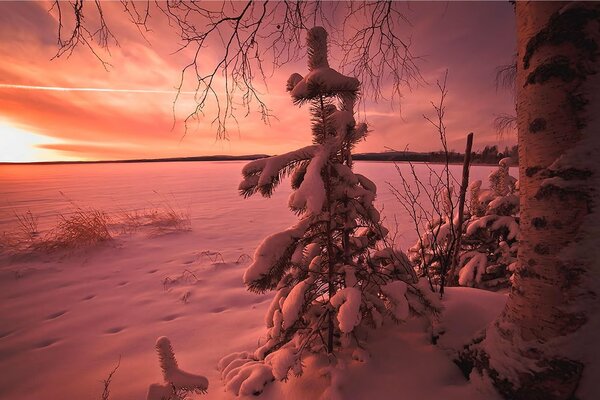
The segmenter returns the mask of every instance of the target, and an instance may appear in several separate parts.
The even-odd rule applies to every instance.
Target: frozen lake
[[[217,250],[225,254],[245,252],[251,254],[262,237],[290,225],[297,219],[287,208],[287,199],[291,191],[287,181],[278,187],[272,198],[266,199],[256,195],[246,200],[238,194],[237,187],[241,179],[241,170],[246,161],[229,162],[176,162],[162,163],[50,165],[0,165],[0,232],[10,232],[15,223],[15,212],[23,213],[29,210],[38,217],[41,229],[55,223],[58,213],[67,213],[74,208],[72,203],[83,208],[91,207],[111,213],[152,208],[168,202],[174,208],[189,211],[192,219],[192,228],[199,241],[198,246],[204,249]],[[412,223],[390,191],[388,184],[399,185],[399,178],[394,164],[387,162],[355,162],[355,170],[373,180],[378,186],[377,206],[387,220],[387,227],[393,232],[397,220],[398,226],[397,244],[403,249],[413,244],[416,239]],[[496,168],[492,166],[472,166],[471,171],[471,180],[482,179],[486,187],[488,174]],[[419,175],[426,179],[428,172],[424,164],[414,164]],[[462,165],[452,165],[451,172],[460,179]],[[397,164],[408,177],[409,164]],[[433,165],[434,170],[441,171],[442,165]],[[517,176],[517,168],[511,168],[511,173]]]
[[[166,203],[191,214],[191,231],[154,235],[143,232],[117,235],[114,240],[99,246],[55,253],[39,253],[16,257],[0,255],[0,365],[0,398],[28,400],[101,398],[102,382],[120,359],[120,366],[111,385],[111,399],[143,399],[149,384],[162,380],[154,349],[155,338],[165,335],[173,341],[182,368],[206,375],[210,382],[208,399],[233,400],[234,394],[224,392],[216,365],[221,357],[235,351],[254,350],[265,334],[264,316],[274,293],[255,294],[247,291],[241,280],[249,258],[262,238],[292,224],[297,217],[286,208],[290,188],[287,181],[282,184],[271,199],[256,197],[244,199],[236,192],[244,162],[180,162],[166,163],[0,166],[0,233],[11,237],[16,225],[15,213],[30,212],[39,218],[40,230],[55,226],[59,214],[69,213],[77,206],[84,208],[93,207],[111,215],[134,210],[154,209]],[[477,393],[442,350],[433,347],[418,321],[407,325],[390,324],[371,349],[375,360],[405,360],[393,367],[394,374],[378,374],[378,361],[354,370],[348,377],[347,390],[355,392],[356,376],[367,375],[374,385],[394,393],[408,388],[419,395],[413,398],[477,399],[490,398]],[[398,224],[397,244],[404,249],[415,242],[414,228],[386,185],[400,181],[393,163],[357,162],[355,169],[373,180],[379,187],[377,204],[394,233],[395,218]],[[263,395],[264,400],[318,398],[307,392],[292,398],[285,393],[295,386],[276,384]],[[294,382],[304,390],[318,389],[319,375],[314,373]],[[475,318],[465,337],[466,341],[489,320]],[[494,167],[472,167],[473,179],[484,179]],[[417,173],[427,177],[426,165],[416,165]],[[499,311],[505,298],[494,294]],[[462,166],[453,166],[452,170],[458,177]],[[463,311],[466,306],[458,300],[455,307]],[[398,164],[401,169],[408,172],[408,164]],[[365,394],[354,398],[371,398]]]

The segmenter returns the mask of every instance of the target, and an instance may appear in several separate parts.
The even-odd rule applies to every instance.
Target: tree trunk
[[[520,208],[521,236],[518,257],[519,269],[515,272],[513,286],[504,312],[486,331],[484,336],[471,345],[460,357],[465,366],[486,373],[505,397],[512,399],[600,399],[593,377],[598,377],[598,303],[599,265],[598,242],[600,223],[596,209],[600,158],[600,3],[560,2],[516,2],[518,51],[517,76],[517,107],[519,142]]]
[[[462,243],[464,210],[465,201],[467,188],[469,184],[469,172],[473,139],[473,133],[468,133],[463,166],[462,181],[460,191],[458,210],[458,221],[456,230],[457,234],[453,250],[451,267],[448,279],[448,283],[453,286],[455,283],[455,273],[459,263],[459,257]]]

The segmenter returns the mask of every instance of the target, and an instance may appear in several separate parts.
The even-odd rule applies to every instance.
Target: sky
[[[99,55],[111,64],[107,69],[85,47],[79,47],[68,57],[53,58],[57,51],[57,19],[50,2],[20,2],[0,1],[0,162],[99,160],[175,157],[223,154],[278,154],[311,144],[309,107],[295,107],[285,89],[286,80],[292,72],[306,73],[306,58],[268,72],[267,83],[256,83],[274,117],[265,125],[255,107],[247,116],[243,109],[236,112],[237,122],[229,125],[228,140],[216,139],[216,125],[211,123],[214,106],[209,104],[203,117],[185,132],[183,118],[194,110],[194,96],[183,92],[174,108],[173,103],[182,68],[189,62],[190,51],[175,52],[181,43],[175,31],[155,12],[149,22],[151,31],[141,35],[136,26],[127,19],[119,2],[103,2],[107,23],[120,44],[110,44],[110,54],[100,50]],[[367,120],[371,131],[368,139],[357,146],[355,152],[377,152],[389,150],[433,151],[441,148],[435,129],[422,117],[435,115],[431,103],[439,101],[439,92],[435,84],[448,71],[445,123],[450,149],[463,151],[466,133],[475,132],[474,149],[497,143],[501,149],[516,143],[516,133],[510,132],[499,137],[492,124],[496,114],[514,114],[514,100],[511,91],[495,88],[496,67],[511,63],[516,46],[514,13],[511,4],[503,2],[405,2],[400,6],[410,24],[403,23],[400,35],[411,40],[413,54],[419,56],[418,66],[425,83],[403,88],[400,103],[381,100],[374,102],[367,94],[357,120]],[[203,51],[201,59],[214,57],[221,44],[212,41]],[[330,45],[332,57],[329,64],[336,69],[335,45]]]

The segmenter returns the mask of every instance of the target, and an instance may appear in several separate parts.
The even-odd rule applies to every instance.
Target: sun
[[[51,150],[47,150],[40,146],[47,144],[59,143],[59,141],[50,137],[34,133],[18,128],[3,120],[0,120],[0,162],[27,162],[50,161],[57,161],[65,158]]]

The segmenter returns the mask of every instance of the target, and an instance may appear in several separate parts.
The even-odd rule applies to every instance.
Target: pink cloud
[[[63,58],[50,61],[56,52],[56,26],[47,3],[17,2],[0,2],[0,84],[127,89],[158,90],[166,93],[88,92],[53,92],[0,87],[0,116],[36,132],[61,140],[65,145],[52,145],[47,148],[86,158],[120,158],[185,156],[207,154],[282,153],[311,142],[308,109],[293,106],[284,89],[286,79],[293,72],[305,73],[306,68],[303,61],[274,70],[266,86],[256,83],[276,118],[265,126],[256,111],[245,117],[243,110],[238,114],[239,127],[231,126],[229,142],[215,141],[215,127],[210,124],[215,105],[210,103],[195,129],[185,135],[181,120],[195,107],[191,96],[182,96],[175,109],[177,122],[173,128],[172,94],[168,93],[178,82],[181,69],[190,55],[188,51],[170,55],[178,46],[177,37],[161,19],[153,20],[152,31],[146,34],[152,46],[148,45],[133,25],[127,21],[119,3],[106,3],[110,27],[119,40],[120,47],[112,46],[109,60],[113,66],[108,72],[83,48],[77,49],[69,59]],[[496,93],[494,85],[494,68],[510,61],[514,49],[514,17],[510,5],[501,3],[451,3],[409,3],[406,12],[412,23],[410,29],[415,54],[427,56],[420,64],[423,75],[430,84],[449,69],[447,109],[448,138],[451,148],[462,149],[465,135],[472,130],[476,133],[475,148],[499,141],[491,126],[495,114],[514,112],[511,95],[505,92]],[[360,144],[356,151],[383,151],[386,147],[426,151],[440,148],[434,133],[421,115],[433,112],[429,101],[438,101],[435,86],[423,86],[403,92],[402,115],[385,102],[365,101],[366,116],[374,131],[366,142]],[[220,48],[205,48],[204,58],[214,56]],[[506,142],[510,144],[515,140],[508,134]]]

